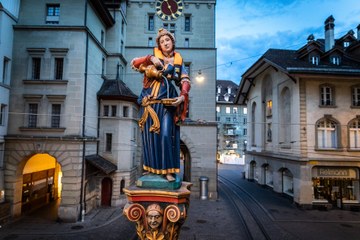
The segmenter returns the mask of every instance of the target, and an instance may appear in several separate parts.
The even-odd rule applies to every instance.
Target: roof
[[[97,94],[98,98],[106,100],[122,100],[135,102],[138,98],[138,96],[133,93],[126,85],[123,81],[119,80],[104,80],[104,81],[100,89]]]
[[[85,155],[85,159],[88,163],[102,171],[106,174],[108,174],[112,172],[117,170],[117,166],[108,160],[104,158],[99,155],[95,154],[86,156]]]
[[[220,85],[221,89],[220,93],[218,93],[218,89],[216,92],[218,97],[217,102],[222,102],[228,102],[232,104],[238,90],[238,85],[232,81],[228,80],[217,80],[216,82],[217,90]],[[229,86],[231,88],[231,92],[229,95],[228,90]],[[228,100],[226,101],[224,97],[228,97]]]

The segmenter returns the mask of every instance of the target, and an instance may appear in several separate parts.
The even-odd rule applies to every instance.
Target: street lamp
[[[196,80],[198,83],[202,83],[204,81],[204,77],[201,72],[201,70],[198,71],[198,76],[196,76]]]

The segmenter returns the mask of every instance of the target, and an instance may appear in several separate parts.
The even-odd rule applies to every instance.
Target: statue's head
[[[156,38],[156,42],[158,47],[161,51],[165,51],[167,49],[162,49],[163,44],[162,44],[165,40],[165,38],[171,39],[172,45],[171,51],[174,51],[175,47],[175,38],[173,34],[165,29],[161,28],[158,30],[158,34]]]

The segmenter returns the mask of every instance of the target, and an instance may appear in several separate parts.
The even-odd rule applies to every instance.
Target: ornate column
[[[127,196],[128,200],[123,212],[130,221],[136,223],[136,231],[140,240],[175,240],[179,238],[180,229],[186,218],[190,200],[189,199],[191,193],[189,189],[192,184],[188,182],[181,182],[177,177],[175,182],[168,182],[160,176],[151,174],[142,177],[138,180],[136,186],[132,186],[124,190]]]

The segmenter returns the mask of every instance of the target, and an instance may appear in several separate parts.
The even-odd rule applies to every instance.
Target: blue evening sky
[[[238,84],[242,74],[264,53],[270,48],[287,49],[297,50],[306,43],[306,39],[310,34],[314,34],[315,38],[324,38],[324,22],[331,14],[335,19],[335,38],[339,38],[352,29],[355,33],[355,37],[357,37],[357,31],[356,27],[360,24],[360,4],[359,0],[218,0],[216,4],[216,36],[217,58],[217,80],[230,80]]]

